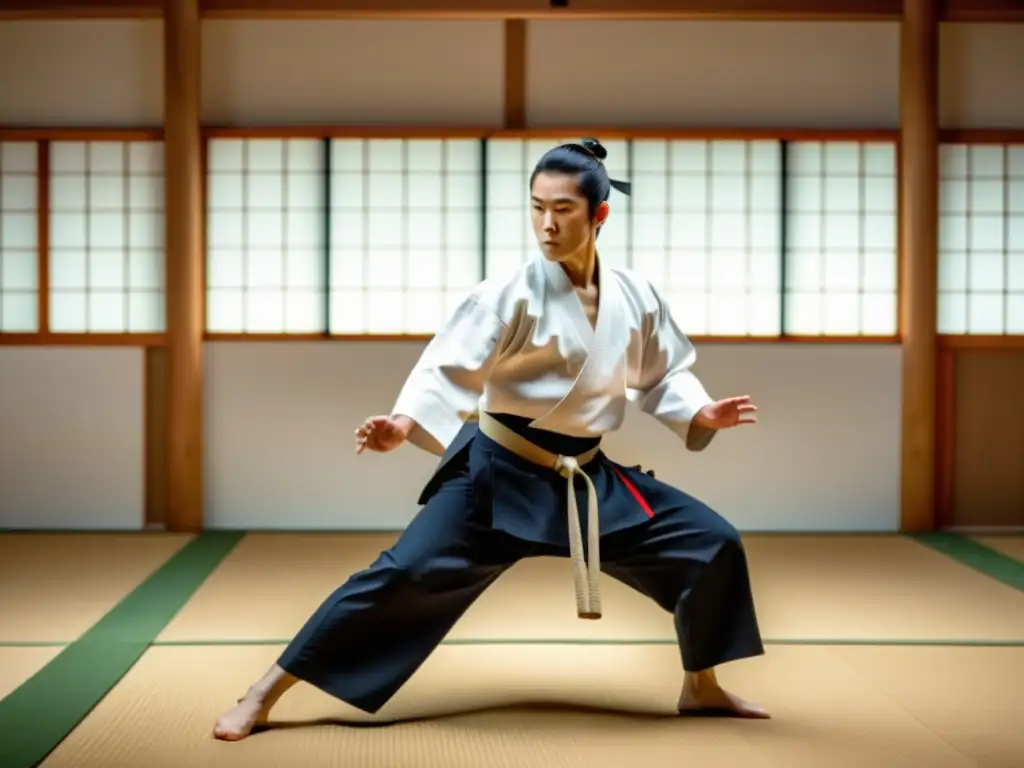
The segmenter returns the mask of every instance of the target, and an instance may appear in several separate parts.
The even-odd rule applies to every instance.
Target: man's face
[[[553,262],[562,262],[584,251],[595,237],[598,225],[607,217],[609,210],[607,202],[602,203],[597,210],[594,217],[590,218],[588,202],[580,193],[576,177],[568,174],[538,173],[534,180],[531,192],[531,221],[535,235],[545,257]]]

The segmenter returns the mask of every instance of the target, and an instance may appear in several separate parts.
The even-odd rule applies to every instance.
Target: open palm
[[[756,415],[757,407],[750,402],[750,396],[739,396],[716,401],[707,405],[699,411],[694,420],[698,425],[710,429],[723,429],[748,424],[756,423],[757,419]]]
[[[356,446],[356,453],[361,454],[366,449],[377,452],[388,452],[394,450],[404,443],[407,435],[391,417],[384,415],[369,418],[355,430]]]

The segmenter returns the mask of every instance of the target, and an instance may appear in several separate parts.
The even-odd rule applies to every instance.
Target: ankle
[[[254,686],[249,688],[244,695],[239,701],[241,703],[243,702],[253,704],[258,704],[262,705],[267,697],[267,691],[261,689]]]
[[[694,672],[688,672],[685,681],[686,685],[695,692],[714,690],[719,688],[718,682],[713,668]]]

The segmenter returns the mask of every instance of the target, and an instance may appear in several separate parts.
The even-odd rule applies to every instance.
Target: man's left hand
[[[756,415],[757,407],[750,402],[750,396],[740,396],[716,401],[705,406],[696,414],[693,420],[697,425],[707,429],[723,429],[748,424],[754,424],[757,420]]]

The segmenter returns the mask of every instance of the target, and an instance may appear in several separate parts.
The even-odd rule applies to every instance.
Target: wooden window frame
[[[326,126],[263,127],[251,128],[220,126],[208,126],[203,129],[204,158],[203,177],[205,206],[205,186],[207,182],[206,148],[210,139],[243,139],[266,138],[280,139],[313,138],[321,139],[354,138],[372,139],[381,138],[430,139],[462,138],[487,139],[561,139],[567,136],[597,136],[603,139],[732,140],[819,141],[883,142],[892,144],[899,153],[899,133],[898,129],[745,129],[714,130],[700,129],[636,129],[580,127],[532,129],[442,128],[421,129],[397,127],[374,128]],[[893,345],[902,342],[899,331],[894,335],[800,335],[784,333],[773,336],[744,336],[695,335],[691,337],[698,344],[856,344]],[[332,334],[327,331],[312,333],[224,333],[206,331],[203,337],[209,341],[247,341],[252,342],[283,341],[429,341],[434,334]],[[897,186],[900,180],[897,163]]]
[[[958,354],[967,350],[980,350],[1011,354],[1024,352],[1024,334],[938,334],[937,339],[936,370],[936,465],[935,480],[936,500],[935,529],[941,530],[954,525],[952,503],[956,455],[956,370]],[[1024,146],[1024,129],[1014,130],[996,129],[992,130],[941,130],[939,136],[939,145],[975,145],[996,144],[1004,146]]]
[[[99,141],[163,141],[163,128],[137,129],[88,129],[84,128],[46,129],[0,128],[0,142],[35,142],[37,154],[37,228],[38,288],[38,331],[31,333],[0,333],[0,346],[95,346],[160,347],[166,345],[166,332],[154,333],[129,333],[51,332],[49,307],[50,283],[49,275],[50,185],[50,147],[53,142],[68,141],[94,142]]]
[[[322,126],[268,127],[252,128],[209,126],[203,128],[203,198],[206,194],[206,147],[210,138],[555,138],[571,135],[596,135],[602,138],[644,138],[726,140],[772,139],[783,141],[891,141],[900,153],[899,129],[852,130],[776,129],[714,130],[694,129],[641,129],[637,130],[581,128],[577,127],[531,130],[496,130],[484,128],[377,128]],[[0,346],[112,346],[157,347],[166,345],[166,333],[54,333],[49,330],[49,144],[56,141],[163,141],[163,128],[0,128],[0,141],[37,141],[37,184],[40,329],[34,333],[0,333]],[[903,317],[896,336],[798,336],[785,334],[773,337],[727,336],[694,336],[694,341],[705,344],[899,344],[902,339]],[[205,332],[203,337],[208,341],[427,341],[433,334],[365,334],[333,335],[323,331],[309,334],[217,333]],[[941,334],[937,341],[943,349],[1024,349],[1024,335]],[[941,130],[939,140],[942,144],[1024,144],[1024,130]],[[897,184],[902,183],[897,171]]]

